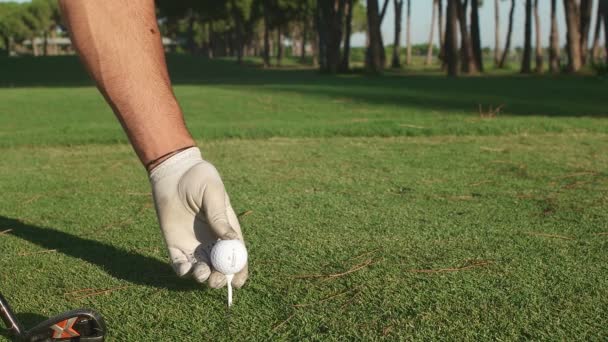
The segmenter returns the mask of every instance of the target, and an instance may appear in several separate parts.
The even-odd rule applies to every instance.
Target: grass
[[[382,77],[317,75],[314,71],[239,68],[226,61],[211,62],[176,56],[170,58],[178,96],[206,157],[221,171],[237,213],[251,212],[241,217],[251,256],[251,281],[236,294],[233,310],[225,310],[225,291],[209,290],[173,276],[156,223],[146,177],[108,109],[71,58],[0,60],[8,72],[0,90],[0,251],[0,289],[28,325],[54,313],[83,305],[102,311],[110,328],[110,340],[141,341],[190,340],[380,340],[516,340],[601,340],[608,337],[608,254],[608,129],[604,80],[591,77],[531,77],[496,75],[450,80],[434,75],[392,73]],[[477,103],[506,106],[497,118],[479,118]],[[111,291],[86,297],[86,289]],[[55,78],[60,69],[64,79]]]

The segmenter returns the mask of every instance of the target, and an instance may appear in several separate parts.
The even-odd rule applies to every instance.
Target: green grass
[[[97,308],[107,318],[111,341],[223,340],[517,340],[602,340],[608,338],[608,225],[608,127],[604,80],[592,77],[532,77],[497,75],[449,80],[439,76],[405,72],[376,78],[361,75],[325,76],[310,70],[265,70],[235,67],[230,61],[208,61],[176,56],[170,59],[178,97],[206,158],[213,162],[221,172],[237,212],[252,211],[241,219],[251,255],[251,282],[235,294],[235,307],[225,310],[225,291],[213,291],[173,276],[158,230],[145,174],[108,109],[72,58],[0,60],[3,73],[0,95],[0,233],[0,252],[0,289],[28,325],[56,312],[82,306]],[[506,106],[496,119],[479,118],[477,103]],[[117,290],[81,299],[73,291],[88,288]],[[297,278],[307,274],[342,274],[335,277]]]

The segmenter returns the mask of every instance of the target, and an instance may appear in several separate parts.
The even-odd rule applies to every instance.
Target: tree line
[[[172,48],[211,57],[234,56],[240,64],[246,56],[261,56],[265,67],[272,64],[271,57],[275,57],[278,65],[289,48],[292,56],[299,56],[303,61],[309,58],[321,71],[329,73],[349,72],[351,56],[350,36],[358,32],[365,32],[366,42],[364,64],[367,71],[377,73],[388,67],[397,68],[412,62],[411,25],[411,0],[214,0],[206,1],[184,0],[156,0],[159,23],[163,35],[182,43]],[[550,0],[551,12],[540,14],[538,8],[539,0],[494,0],[495,42],[493,58],[495,68],[505,68],[513,50],[511,46],[515,8],[519,4],[525,5],[524,38],[520,69],[522,73],[543,72],[546,59],[551,72],[576,72],[589,63],[608,63],[608,42],[601,48],[599,44],[601,32],[608,38],[608,0]],[[431,64],[436,51],[443,69],[451,76],[484,72],[484,56],[480,39],[481,32],[479,10],[480,6],[490,6],[489,1],[477,0],[432,0],[433,7],[425,63]],[[36,37],[44,37],[43,55],[48,53],[47,38],[57,34],[61,22],[56,0],[34,0],[28,3],[0,3],[0,41],[5,51],[10,52],[14,44]],[[393,19],[394,35],[389,64],[381,30],[382,21]],[[500,19],[500,1],[510,2],[505,42],[501,45]],[[565,13],[566,41],[560,43],[556,10],[562,5]],[[550,27],[548,57],[542,47],[541,25],[545,20]],[[594,10],[597,18],[590,47],[591,20]],[[394,17],[387,20],[386,15],[388,6],[393,6]],[[405,52],[401,45],[403,32],[406,40]],[[563,50],[567,56],[565,65],[561,64]],[[438,50],[433,39],[437,34]],[[533,29],[536,40],[532,42]],[[599,61],[603,51],[604,59]]]

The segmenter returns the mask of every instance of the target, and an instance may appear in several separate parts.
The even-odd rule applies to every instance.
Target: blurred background
[[[318,68],[322,71],[331,73],[362,69],[377,72],[385,68],[395,68],[438,65],[451,75],[462,73],[473,74],[490,69],[511,69],[523,72],[576,72],[584,69],[602,73],[606,65],[607,0],[601,0],[528,0],[426,0],[422,1],[400,0],[342,0],[328,1],[270,0],[176,1],[157,0],[158,21],[163,35],[163,43],[167,52],[204,56],[210,58],[233,58],[240,63],[246,62],[269,66],[296,64]],[[7,56],[32,55],[37,56],[74,54],[67,31],[62,24],[56,0],[4,1],[0,2],[0,51]]]

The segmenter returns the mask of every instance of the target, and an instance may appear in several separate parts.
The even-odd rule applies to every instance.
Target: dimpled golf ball
[[[232,275],[242,270],[245,266],[247,262],[248,254],[244,244],[239,240],[219,240],[212,249],[210,256],[213,267],[218,271],[226,275]]]

